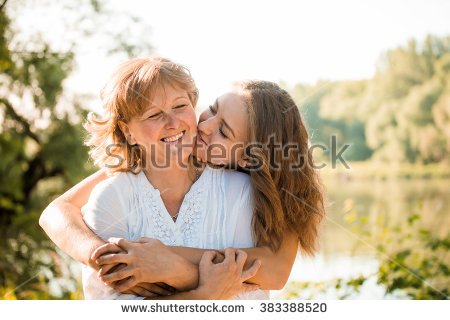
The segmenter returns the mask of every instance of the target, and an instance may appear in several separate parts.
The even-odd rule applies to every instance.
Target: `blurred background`
[[[200,90],[199,111],[208,106],[231,80],[254,78],[277,81],[293,95],[307,123],[312,145],[323,145],[327,150],[315,150],[316,161],[326,164],[320,171],[327,191],[328,214],[322,231],[321,250],[315,258],[298,256],[289,282],[284,289],[273,293],[274,298],[297,299],[447,299],[450,291],[450,78],[450,3],[442,0],[404,1],[183,1],[18,0],[0,1],[0,299],[82,299],[79,265],[57,250],[38,225],[39,214],[57,196],[95,170],[83,145],[84,132],[81,124],[89,111],[100,111],[98,93],[115,66],[131,57],[150,55],[166,56],[190,68]]]

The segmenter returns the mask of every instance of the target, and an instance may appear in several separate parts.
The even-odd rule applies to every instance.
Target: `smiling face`
[[[199,120],[198,129],[196,155],[199,160],[203,162],[207,162],[218,165],[228,165],[234,167],[239,166],[244,167],[246,162],[243,158],[244,148],[247,138],[248,108],[239,91],[235,89],[217,98],[213,105],[207,110],[202,113]]]
[[[147,166],[170,166],[175,163],[185,163],[192,152],[197,129],[195,112],[191,101],[186,91],[169,85],[165,85],[157,90],[154,96],[147,107],[141,115],[134,117],[127,123],[122,122],[120,126],[129,144],[143,146],[146,153]]]

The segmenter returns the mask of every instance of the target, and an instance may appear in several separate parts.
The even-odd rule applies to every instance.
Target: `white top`
[[[167,245],[192,247],[210,249],[223,249],[228,247],[243,248],[255,246],[252,237],[252,228],[251,223],[253,211],[253,205],[251,195],[251,184],[248,175],[239,172],[206,167],[199,179],[192,185],[189,191],[185,196],[175,223],[164,206],[159,190],[154,188],[148,180],[143,172],[136,175],[129,173],[120,173],[98,184],[93,190],[87,203],[82,210],[85,222],[92,230],[104,240],[114,236],[131,240],[135,240],[141,237],[149,237],[158,239]],[[121,294],[101,282],[92,268],[83,265],[83,283],[84,295],[86,299],[142,299],[144,298],[128,294]],[[235,299],[269,299],[269,291],[258,290],[253,292],[240,295]]]

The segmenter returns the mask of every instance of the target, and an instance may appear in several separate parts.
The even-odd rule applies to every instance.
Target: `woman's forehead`
[[[176,99],[187,98],[189,98],[188,92],[185,89],[170,83],[166,83],[168,84],[164,84],[160,85],[154,90],[151,101],[153,105],[154,104],[160,105],[167,101],[169,102]]]
[[[236,134],[236,139],[242,140],[246,137],[246,133],[248,118],[248,113],[247,106],[244,100],[241,95],[234,91],[229,92],[224,94],[217,99],[215,103],[221,116],[226,123],[231,127]]]
[[[174,103],[180,100],[189,99],[188,93],[186,90],[176,86],[168,85],[161,85],[153,90],[154,91],[149,94],[143,99],[145,103],[143,110],[143,113],[155,108],[160,109],[164,108],[166,105]]]

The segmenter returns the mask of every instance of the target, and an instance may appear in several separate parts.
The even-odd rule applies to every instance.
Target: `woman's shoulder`
[[[209,168],[206,169],[209,170],[213,176],[214,176],[218,179],[223,183],[227,185],[246,187],[250,187],[251,182],[249,174],[242,172],[234,170],[221,168],[220,169],[207,167]]]
[[[252,189],[250,176],[245,173],[227,169],[218,169],[210,168],[208,169],[211,179],[205,179],[210,186],[211,191],[213,191],[215,197],[221,196],[229,203],[233,202],[238,203],[242,201],[249,201],[251,197],[252,193]]]
[[[93,190],[91,196],[98,197],[112,196],[125,197],[129,194],[132,194],[138,185],[139,174],[134,174],[130,172],[119,172],[111,175],[106,179],[97,184]]]
[[[251,189],[251,180],[249,175],[245,173],[232,170],[225,170],[224,175],[224,183],[227,187],[238,190],[242,190],[242,192],[249,192]]]

